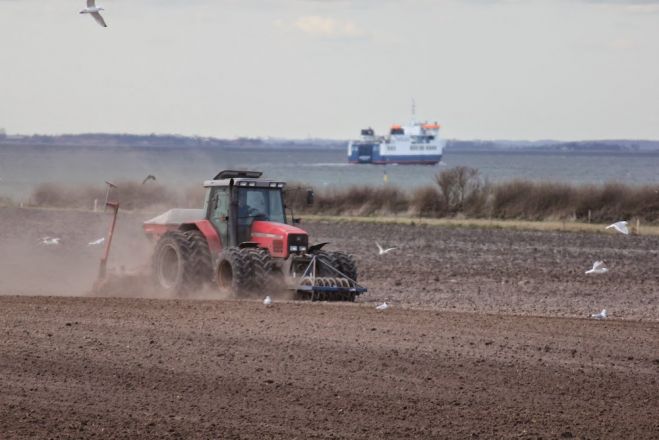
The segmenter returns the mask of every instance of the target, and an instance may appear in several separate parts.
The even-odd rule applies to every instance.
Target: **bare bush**
[[[423,217],[440,217],[446,214],[445,205],[442,201],[440,193],[435,187],[429,186],[425,186],[415,190],[412,194],[410,204],[414,214]]]
[[[536,182],[516,180],[499,184],[494,187],[491,212],[492,217],[504,219],[522,219],[531,220],[554,219],[565,219],[573,216],[577,210],[578,188],[563,184],[550,182]]]
[[[462,166],[457,166],[441,172],[436,175],[436,182],[440,189],[440,191],[446,210],[450,213],[457,213],[463,211],[465,206],[465,202],[470,200],[474,201],[483,199],[481,193],[483,185],[478,170],[470,167]]]
[[[51,207],[69,207],[74,208],[79,206],[77,198],[75,194],[75,189],[61,185],[55,184],[42,183],[37,186],[33,192],[31,198],[32,203],[38,206]]]
[[[66,186],[55,184],[45,183],[39,185],[33,192],[30,199],[33,205],[44,207],[89,209],[93,206],[95,201],[100,205],[106,200],[106,188],[101,186]],[[118,201],[124,209],[130,210],[147,208],[155,206],[179,206],[183,201],[181,195],[161,185],[154,184],[144,185],[138,182],[126,181],[117,182],[117,188],[112,189],[108,198],[112,201]]]
[[[553,182],[537,182],[520,180],[491,184],[483,181],[476,170],[466,167],[456,167],[436,175],[437,186],[421,187],[409,193],[393,186],[354,186],[340,189],[334,188],[316,192],[314,205],[307,205],[307,184],[289,184],[285,194],[287,206],[297,213],[332,215],[360,215],[365,216],[410,214],[427,217],[439,217],[461,215],[473,218],[486,217],[503,219],[544,220],[574,219],[584,221],[604,222],[636,218],[649,222],[659,222],[659,188],[650,186],[630,186],[619,183],[577,186]],[[153,183],[144,185],[138,182],[117,182],[118,188],[112,190],[110,199],[119,201],[125,210],[203,206],[205,188],[195,186],[177,190]],[[31,204],[45,207],[90,209],[96,199],[100,206],[105,199],[106,188],[102,186],[65,186],[54,184],[41,184],[31,194]],[[0,204],[10,204],[12,201],[0,200]]]
[[[316,195],[315,202],[312,207],[301,208],[308,212],[311,212],[336,215],[343,214],[357,215],[396,214],[407,211],[409,207],[409,199],[406,193],[399,189],[394,187],[383,187],[353,186],[345,189],[332,189]]]

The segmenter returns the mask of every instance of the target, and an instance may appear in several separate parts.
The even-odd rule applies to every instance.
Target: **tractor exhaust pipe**
[[[237,232],[238,224],[238,196],[237,192],[233,190],[234,188],[234,179],[232,178],[229,183],[229,193],[230,195],[228,231],[229,241],[229,246],[237,246],[238,244]]]

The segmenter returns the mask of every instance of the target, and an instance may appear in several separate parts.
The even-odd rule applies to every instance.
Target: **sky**
[[[386,132],[391,124],[408,122],[414,99],[418,119],[440,122],[446,139],[659,139],[659,0],[129,0],[98,0],[109,28],[99,27],[90,16],[77,14],[85,6],[83,0],[0,0],[0,127],[12,134],[118,133],[199,135],[224,138],[263,137],[348,139],[357,136],[361,128],[372,126],[378,134]]]

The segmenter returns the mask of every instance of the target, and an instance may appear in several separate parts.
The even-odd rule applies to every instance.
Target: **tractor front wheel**
[[[243,249],[232,247],[225,250],[221,255],[219,259],[216,278],[218,286],[221,292],[229,294],[233,296],[244,296],[250,291],[253,272],[252,267],[252,258],[248,249]]]

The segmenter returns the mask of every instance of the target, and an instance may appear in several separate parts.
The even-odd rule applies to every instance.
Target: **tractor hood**
[[[259,244],[259,246],[267,249],[273,257],[287,258],[290,253],[305,252],[308,248],[308,235],[306,231],[297,227],[281,223],[262,221],[256,221],[252,223],[251,232],[251,241]]]

